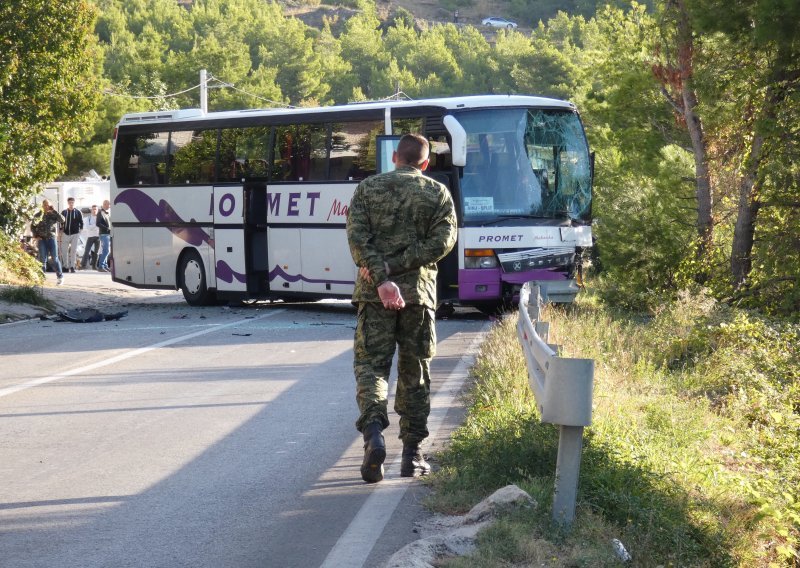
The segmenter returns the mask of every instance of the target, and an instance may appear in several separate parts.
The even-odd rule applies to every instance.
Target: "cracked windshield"
[[[464,219],[468,222],[482,222],[507,216],[549,218],[560,220],[589,221],[591,200],[591,178],[588,148],[583,129],[577,114],[567,111],[553,110],[499,109],[461,113],[457,118],[468,134],[467,160],[461,180]]]

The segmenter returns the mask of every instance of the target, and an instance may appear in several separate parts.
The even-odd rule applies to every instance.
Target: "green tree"
[[[558,32],[550,34],[543,30],[540,37],[550,37],[559,50],[572,43],[568,50],[574,63],[575,100],[581,110],[596,157],[594,216],[600,266],[615,290],[624,292],[625,303],[646,300],[648,293],[672,292],[679,284],[682,265],[694,239],[691,220],[695,215],[690,180],[694,179],[688,136],[676,121],[671,108],[662,95],[651,66],[658,29],[655,20],[642,5],[633,4],[628,11],[607,6],[588,22],[559,23]]]
[[[345,91],[354,95],[348,95],[348,100],[355,100],[358,92],[367,98],[373,98],[392,94],[384,92],[378,92],[374,81],[380,70],[388,66],[391,58],[384,45],[380,27],[380,22],[375,13],[374,5],[346,21],[344,32],[339,37],[342,50],[342,58],[352,66],[352,73],[348,81],[341,86]]]
[[[460,70],[460,80],[455,81],[451,86],[450,94],[488,93],[492,92],[495,78],[498,71],[496,61],[491,55],[492,51],[489,44],[479,30],[471,26],[459,27],[451,25],[437,26],[434,31],[443,37],[445,45],[455,59]]]
[[[653,72],[661,83],[661,91],[688,132],[695,163],[695,196],[697,207],[696,221],[698,266],[702,266],[713,244],[713,199],[707,137],[699,110],[700,104],[695,83],[695,56],[700,47],[694,37],[694,31],[685,0],[666,0],[663,7],[661,40],[657,48],[658,60],[653,63]],[[708,278],[704,270],[699,270],[695,277],[701,282]]]
[[[6,233],[15,233],[29,212],[29,202],[38,184],[52,180],[64,170],[63,143],[77,140],[88,122],[88,114],[97,103],[98,79],[86,62],[95,58],[96,41],[92,32],[96,10],[85,0],[7,0],[0,5],[0,117],[0,155],[4,156],[0,164],[0,226]]]
[[[693,0],[687,3],[697,30],[708,35],[723,34],[709,57],[708,76],[706,82],[707,96],[715,101],[714,125],[719,133],[717,143],[726,163],[720,166],[730,184],[735,205],[730,261],[731,282],[744,298],[761,298],[756,303],[791,312],[800,308],[800,180],[797,174],[800,154],[796,141],[797,125],[800,120],[800,28],[796,25],[800,14],[800,4],[789,0],[747,0],[729,5],[718,0]]]
[[[348,102],[352,92],[352,84],[350,77],[352,70],[352,64],[343,58],[341,42],[335,37],[332,31],[333,20],[325,18],[322,30],[316,39],[314,48],[319,58],[322,72],[323,82],[329,86],[329,96],[333,103],[340,104]]]

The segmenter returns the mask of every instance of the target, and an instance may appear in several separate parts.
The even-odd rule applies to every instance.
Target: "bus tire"
[[[178,274],[180,287],[185,299],[189,305],[196,306],[203,306],[212,304],[215,300],[215,294],[208,289],[203,262],[199,254],[196,250],[189,250],[181,258]]]

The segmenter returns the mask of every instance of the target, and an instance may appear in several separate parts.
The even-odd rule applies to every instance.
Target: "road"
[[[412,521],[426,514],[419,502],[426,490],[419,480],[400,479],[396,415],[387,433],[387,480],[372,486],[360,481],[362,442],[353,425],[357,416],[352,377],[353,310],[346,301],[299,305],[277,304],[237,308],[195,308],[163,297],[159,304],[129,304],[127,316],[118,321],[83,324],[34,320],[0,327],[0,567],[340,567],[377,566],[415,537]],[[433,364],[433,408],[428,452],[439,447],[462,416],[457,394],[465,377],[468,360],[486,329],[486,320],[476,312],[459,310],[454,317],[437,323],[439,353]]]

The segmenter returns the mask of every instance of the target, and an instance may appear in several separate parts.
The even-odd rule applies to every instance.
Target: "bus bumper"
[[[549,301],[556,303],[572,303],[579,290],[577,283],[565,272],[555,269],[544,269],[513,273],[504,273],[501,269],[463,269],[459,271],[459,301],[465,304],[502,300],[515,303],[519,300],[519,291],[524,283],[534,281],[540,286],[543,295],[546,294]]]

